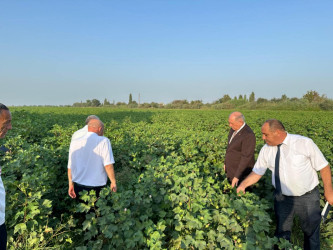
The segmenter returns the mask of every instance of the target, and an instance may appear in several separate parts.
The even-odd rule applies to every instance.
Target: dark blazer
[[[235,135],[230,144],[229,143],[231,137],[234,131],[233,129],[230,129],[228,137],[228,144],[225,157],[225,166],[228,180],[231,182],[234,177],[238,178],[241,182],[249,174],[250,174],[255,163],[254,154],[256,144],[256,140],[255,135],[251,128],[246,124],[236,135]]]

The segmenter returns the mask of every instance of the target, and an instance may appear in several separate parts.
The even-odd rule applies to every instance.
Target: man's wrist
[[[324,194],[327,195],[333,195],[333,189],[331,189],[325,190],[324,188]]]

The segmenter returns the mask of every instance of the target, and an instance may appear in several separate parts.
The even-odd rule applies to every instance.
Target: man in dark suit
[[[238,112],[234,112],[230,114],[228,121],[230,128],[228,139],[228,144],[226,152],[225,159],[224,169],[227,175],[227,177],[232,186],[233,187],[237,186],[240,182],[246,178],[251,172],[255,162],[254,155],[256,140],[255,135],[251,128],[245,123],[245,119],[242,113]]]

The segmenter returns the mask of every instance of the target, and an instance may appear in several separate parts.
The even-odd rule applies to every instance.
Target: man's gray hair
[[[236,115],[235,120],[239,121],[240,120],[244,122],[245,122],[245,118],[243,114],[241,114],[237,116]]]
[[[235,121],[241,121],[245,122],[245,118],[243,114],[237,111],[234,112],[229,115],[230,118],[230,116],[234,116]]]
[[[93,119],[95,119],[100,120],[98,116],[94,115],[89,115],[86,119],[85,123],[88,125],[89,121]]]
[[[281,121],[280,121],[276,119],[268,119],[270,120],[266,120],[265,123],[267,123],[269,126],[270,131],[274,131],[278,130],[285,131],[285,128]]]

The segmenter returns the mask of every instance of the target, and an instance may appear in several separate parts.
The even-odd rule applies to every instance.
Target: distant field
[[[7,204],[6,217],[10,249],[72,249],[76,247],[80,249],[203,249],[271,249],[276,240],[273,236],[275,227],[272,209],[272,190],[269,173],[256,185],[253,193],[238,197],[228,184],[223,173],[223,164],[229,127],[227,121],[230,111],[204,110],[160,110],[156,109],[124,110],[100,108],[15,107],[11,109],[13,118],[13,128],[3,142],[10,150],[4,157],[0,157],[0,164],[3,168],[3,178],[7,193]],[[118,192],[110,195],[109,188],[102,191],[101,198],[97,200],[94,196],[85,195],[85,200],[78,205],[68,197],[67,164],[69,143],[72,133],[83,126],[86,117],[91,114],[98,115],[105,124],[105,134],[111,141],[116,162],[115,166],[118,183]],[[322,151],[332,167],[333,163],[333,112],[289,111],[243,111],[246,121],[255,132],[257,139],[256,156],[264,143],[260,131],[262,123],[267,119],[274,118],[281,120],[289,133],[300,134],[312,138]],[[333,222],[331,218],[321,229],[323,249],[333,248]],[[293,238],[294,246],[302,246],[303,237],[299,229],[294,231]],[[322,207],[325,200],[322,196]]]

